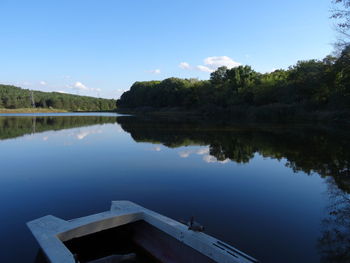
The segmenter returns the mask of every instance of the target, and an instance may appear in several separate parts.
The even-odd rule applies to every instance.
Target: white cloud
[[[185,158],[189,157],[192,152],[193,151],[182,151],[178,153],[181,158]]]
[[[43,86],[46,86],[48,84],[44,81],[40,81],[39,84]]]
[[[156,146],[152,148],[154,149],[153,150],[158,152],[161,151],[161,147],[157,146]]]
[[[81,140],[88,136],[89,135],[94,134],[98,134],[102,133],[102,130],[100,129],[92,129],[90,130],[86,130],[80,131],[76,133],[71,134],[76,138],[76,139]]]
[[[225,164],[229,162],[229,159],[226,159],[222,161],[218,161],[216,157],[209,155],[205,155],[204,157],[203,155],[203,160],[208,163],[218,163]]]
[[[201,65],[197,65],[199,66],[196,66],[196,69],[203,72],[207,72],[210,73],[214,71],[215,70],[213,70],[206,66]]]
[[[213,163],[217,162],[217,159],[213,156],[209,155],[205,155],[203,158],[204,161],[208,163]]]
[[[162,151],[162,148],[160,146],[156,145],[157,146],[147,147],[146,150],[149,151],[153,151],[158,152]],[[119,127],[121,131],[125,131],[120,127]]]
[[[214,57],[209,57],[204,60],[205,65],[213,69],[217,69],[218,67],[225,66],[230,69],[242,65],[239,63],[234,61],[234,60],[227,56],[212,56]]]
[[[122,93],[126,91],[127,90],[121,89],[123,88],[119,88],[113,92],[118,93]]]
[[[209,154],[209,147],[205,147],[207,148],[202,148],[197,151],[196,153],[199,155]]]
[[[83,139],[90,134],[88,131],[84,131],[86,132],[81,132],[76,135],[76,137],[78,140],[82,140]]]
[[[26,81],[20,84],[23,86],[32,86],[33,84],[29,82]]]
[[[159,69],[153,69],[155,70],[150,70],[147,72],[154,74],[160,74],[161,72],[161,70]]]
[[[181,151],[178,153],[181,158],[186,158],[190,156],[191,154],[195,154],[200,155],[209,154],[209,147],[203,147],[205,148],[201,148],[197,150],[189,150]]]
[[[78,91],[87,92],[99,92],[102,90],[99,88],[90,88],[85,85],[81,82],[80,81],[76,81],[73,85],[66,85],[65,88],[69,89],[73,89]],[[66,92],[58,91],[59,92],[65,93]]]
[[[82,83],[78,81],[76,83],[75,81],[74,87],[75,89],[82,90],[88,90],[88,88]]]
[[[180,68],[185,69],[191,69],[191,67],[189,63],[185,62],[181,62],[179,65]]]
[[[199,65],[195,67],[191,67],[190,63],[184,62],[179,63],[179,67],[186,70],[190,70],[195,69],[200,71],[209,73],[213,72],[218,68],[222,66],[226,66],[229,69],[242,65],[240,63],[236,62],[231,58],[227,56],[211,56],[213,57],[208,57],[204,59],[204,65]]]

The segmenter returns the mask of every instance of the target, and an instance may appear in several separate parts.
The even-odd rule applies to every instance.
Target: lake
[[[111,114],[15,114],[0,117],[0,197],[2,209],[0,216],[1,249],[0,262],[34,262],[39,248],[25,223],[36,218],[50,214],[66,219],[70,219],[108,210],[112,200],[130,200],[174,219],[188,219],[193,215],[206,229],[207,233],[230,244],[263,262],[350,262],[350,135],[348,127],[334,127],[315,125],[229,124],[222,122],[210,122],[202,120],[185,120],[126,116]]]

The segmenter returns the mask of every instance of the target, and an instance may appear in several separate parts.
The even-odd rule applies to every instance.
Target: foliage
[[[350,46],[348,46],[348,47],[344,49],[339,58],[336,62],[335,65],[335,83],[336,93],[344,98],[346,104],[350,103]]]
[[[286,70],[276,70],[272,72],[263,74],[255,71],[249,66],[241,66],[230,69],[224,67],[220,67],[210,75],[210,80],[201,80],[170,78],[160,81],[137,82],[133,84],[130,90],[124,93],[117,102],[118,106],[124,108],[136,108],[149,107],[157,109],[164,108],[199,109],[203,112],[231,113],[237,112],[237,108],[256,107],[262,107],[276,111],[280,106],[281,112],[290,108],[292,116],[294,110],[301,111],[345,111],[350,109],[350,46],[347,46],[338,57],[328,56],[322,60],[314,60],[300,61],[295,65]]]
[[[0,108],[14,109],[21,108],[29,108],[33,107],[32,102],[32,92],[34,100],[35,107],[40,108],[49,108],[62,109],[70,111],[110,111],[116,109],[116,101],[111,99],[106,99],[75,95],[52,92],[31,91],[27,89],[22,89],[14,86],[4,85],[0,85]]]
[[[337,20],[337,28],[341,35],[342,36],[338,44],[340,46],[345,46],[349,44],[350,38],[350,0],[332,0],[335,5],[331,17],[336,20]]]

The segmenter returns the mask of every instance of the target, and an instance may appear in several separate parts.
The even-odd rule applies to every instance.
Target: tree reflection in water
[[[328,194],[330,201],[328,208],[327,206],[328,213],[327,217],[322,220],[322,235],[318,242],[318,246],[321,256],[321,262],[350,262],[350,195],[338,187],[332,177],[327,177],[328,190]]]
[[[317,245],[320,253],[322,262],[350,262],[350,135],[347,129],[328,126],[264,125],[222,125],[205,122],[187,122],[149,119],[132,117],[118,117],[118,122],[126,132],[130,133],[133,139],[138,142],[147,142],[164,145],[172,148],[191,145],[209,145],[209,154],[219,161],[230,160],[237,163],[248,163],[256,153],[269,158],[287,160],[286,165],[296,172],[301,171],[307,174],[318,174],[325,179],[329,187],[328,193],[330,201],[328,215],[322,222],[322,233]]]
[[[53,130],[59,130],[82,127],[87,126],[99,124],[112,123],[116,123],[116,117],[100,116],[95,116],[0,116],[0,140],[10,139],[30,134]]]
[[[347,129],[340,129],[336,127],[308,125],[286,125],[256,124],[252,125],[212,123],[207,121],[196,121],[188,122],[176,120],[169,120],[123,116],[116,119],[125,132],[130,133],[135,142],[146,142],[163,145],[172,148],[197,145],[209,146],[209,154],[220,161],[230,160],[237,163],[249,163],[256,153],[264,157],[287,161],[287,166],[296,172],[301,171],[307,174],[316,173],[323,177],[332,176],[340,188],[346,191],[350,191],[350,135]]]
[[[284,125],[258,124],[253,125],[213,123],[206,120],[189,121],[125,116],[121,117],[106,117],[96,116],[92,117],[38,117],[34,118],[16,117],[0,117],[0,140],[3,140],[37,132],[56,130],[100,124],[118,122],[125,132],[129,133],[136,142],[147,142],[173,148],[184,146],[208,146],[210,155],[222,162],[230,161],[238,163],[247,163],[254,158],[255,153],[265,157],[280,160],[285,158],[287,166],[296,172],[301,171],[307,174],[316,173],[325,179],[328,185],[328,192],[330,203],[327,214],[322,223],[322,233],[318,241],[318,249],[323,262],[350,262],[350,136],[349,129],[327,126]]]

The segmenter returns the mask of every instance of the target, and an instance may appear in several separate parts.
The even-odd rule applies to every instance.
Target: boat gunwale
[[[27,223],[29,228],[35,237],[43,251],[51,263],[74,263],[76,262],[72,254],[63,242],[75,238],[81,237],[101,231],[142,220],[155,227],[172,237],[185,244],[193,249],[217,262],[228,263],[255,263],[259,261],[235,248],[213,237],[201,232],[196,232],[189,230],[187,226],[179,222],[133,203],[129,201],[112,201],[111,210],[91,215],[70,220],[64,220],[50,215],[42,217]],[[225,244],[224,248],[214,244]],[[225,246],[231,248],[230,252]]]

